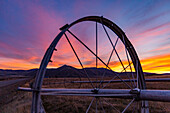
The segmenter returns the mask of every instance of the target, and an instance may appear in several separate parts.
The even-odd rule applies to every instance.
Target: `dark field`
[[[65,96],[42,96],[43,104],[47,113],[85,113],[93,97]],[[0,97],[6,100],[1,101],[0,112],[1,113],[28,113],[30,112],[31,104],[31,100],[32,94],[28,92],[26,92],[16,91],[16,87],[20,85],[21,84],[17,84],[15,85],[9,86],[6,88],[1,88],[1,92],[4,92],[0,95]],[[128,104],[131,100],[124,99],[104,98],[97,98],[98,109],[98,113],[103,112],[102,108],[108,113],[113,113],[118,111],[116,110],[122,111]],[[67,81],[68,82],[73,80],[73,78],[66,78],[68,79],[60,78],[55,79],[53,78],[45,78],[43,83],[43,87],[54,88],[54,87],[65,88],[63,87],[70,88],[78,88],[80,87],[80,83],[74,83],[74,85],[70,83],[60,84],[55,84],[60,82],[63,82],[62,83]],[[150,101],[149,104],[149,109],[151,113],[169,113],[170,111],[170,102],[156,102]],[[170,90],[170,82],[147,82],[147,88],[150,89],[163,89]],[[104,88],[126,88],[125,84],[119,83],[112,83],[108,85]],[[139,102],[135,102],[128,108],[127,113],[131,113],[133,110],[135,113],[139,110],[135,109],[138,105]],[[95,112],[96,108],[96,99],[94,99],[94,101],[89,111],[89,113]],[[169,75],[162,75],[160,76],[148,76],[145,78],[169,78]],[[87,83],[82,83],[80,88],[91,88],[91,86]],[[22,83],[24,87],[25,86],[29,86],[28,82],[27,84]],[[74,80],[80,80],[79,78],[74,78]],[[87,80],[88,79],[81,79],[82,80],[80,81]],[[104,87],[105,84],[100,85]],[[105,79],[110,79],[109,77]]]

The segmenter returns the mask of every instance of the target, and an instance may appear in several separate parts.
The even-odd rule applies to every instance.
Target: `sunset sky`
[[[128,38],[131,42],[135,48],[141,61],[142,67],[145,72],[165,73],[170,73],[170,0],[103,0],[47,0],[0,0],[0,69],[27,69],[38,68],[45,52],[48,47],[57,34],[60,32],[59,28],[68,23],[68,24],[82,17],[89,16],[103,16],[109,19],[118,25],[126,34]],[[67,54],[72,50],[70,48],[65,50],[61,54],[65,55],[65,63],[76,60]],[[55,61],[53,65],[57,67],[60,66],[60,61]],[[64,47],[65,45],[62,43],[56,46],[60,49],[60,46]],[[85,59],[84,62],[89,62],[89,59]],[[81,36],[87,35],[85,31]],[[84,38],[83,39],[88,42],[88,39]],[[88,24],[85,25],[84,28],[86,28]],[[94,44],[89,43],[90,46]],[[64,59],[62,56],[62,60]]]

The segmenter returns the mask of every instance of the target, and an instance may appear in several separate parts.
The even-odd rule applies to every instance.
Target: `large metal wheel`
[[[35,81],[33,88],[32,113],[36,113],[40,112],[41,104],[41,95],[53,95],[74,96],[78,96],[91,97],[91,101],[87,107],[86,113],[93,109],[91,106],[93,105],[96,113],[99,112],[107,112],[106,107],[107,106],[111,107],[112,112],[140,112],[144,113],[148,112],[148,105],[147,101],[142,101],[138,100],[138,93],[140,89],[146,89],[145,81],[144,76],[140,62],[136,52],[133,46],[128,39],[124,32],[115,24],[111,21],[103,17],[95,16],[89,16],[77,20],[69,25],[67,24],[60,29],[61,31],[56,37],[51,44],[47,50],[44,56],[39,69],[36,76]],[[66,76],[63,80],[61,77],[58,83],[64,83],[65,88],[61,89],[61,87],[55,87],[55,89],[48,89],[44,92],[42,92],[43,82],[47,66],[52,59],[52,56],[55,50],[56,46],[61,38],[65,38],[67,42],[63,42],[69,44],[74,54],[77,59],[77,63],[79,63],[79,68],[82,67],[81,73],[77,76]],[[71,30],[75,25],[81,27],[81,23],[85,23],[90,21],[94,26],[94,37],[91,39],[94,44],[94,48],[92,48],[83,42],[81,38],[72,32]],[[73,38],[93,56],[94,62],[90,66],[94,67],[92,76],[89,72],[90,68],[86,68],[86,65],[84,65],[85,58],[89,58],[88,54],[87,56],[82,58],[80,54],[83,51],[76,51],[76,47],[71,41],[70,37]],[[119,100],[121,104],[126,104],[124,105],[119,105],[124,107],[115,107],[113,102]],[[107,57],[102,56],[102,53],[107,53]],[[108,48],[104,48],[104,46],[110,46],[110,51]],[[101,45],[106,42],[102,40],[107,40],[107,44]],[[102,38],[101,39],[100,35],[103,31]],[[129,90],[131,94],[126,93]],[[117,69],[118,65],[121,69]],[[99,51],[103,48],[102,52]],[[78,31],[79,29],[74,28]],[[113,35],[109,34],[113,33]]]

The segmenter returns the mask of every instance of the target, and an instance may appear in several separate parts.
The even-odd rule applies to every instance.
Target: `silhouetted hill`
[[[87,73],[89,77],[103,76],[104,73],[106,76],[113,76],[113,71],[107,70],[109,69],[101,68],[93,68],[95,67],[90,68],[78,69],[71,66],[65,65],[64,65],[60,67],[55,69],[47,69],[46,74],[45,76],[48,77],[86,77],[86,75]]]
[[[86,73],[87,73],[89,77],[94,77],[98,76],[98,77],[103,76],[104,73],[105,77],[108,77],[113,76],[113,72],[114,73],[121,75],[121,76],[129,74],[130,75],[131,73],[130,72],[122,73],[121,74],[117,72],[114,72],[105,68],[97,68],[93,67],[81,69],[78,69],[71,66],[65,65],[62,66],[58,68],[54,68],[48,69],[46,71],[45,77],[57,77],[55,78],[60,77],[86,77]],[[0,69],[0,76],[3,75],[14,75],[18,76],[16,75],[31,76],[35,76],[38,70],[38,69],[22,70],[6,70]],[[145,77],[146,76],[159,75],[165,75],[165,74],[161,74],[151,73],[144,72]],[[170,75],[170,73],[165,73],[167,74],[166,75]]]
[[[47,69],[45,76],[48,77],[78,77],[83,75],[84,74],[80,71],[78,70],[80,69],[77,69],[71,66],[65,65],[64,65],[60,67],[55,69]]]

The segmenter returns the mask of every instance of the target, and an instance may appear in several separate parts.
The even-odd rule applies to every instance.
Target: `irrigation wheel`
[[[32,113],[37,113],[41,111],[41,95],[65,96],[65,97],[69,96],[69,98],[76,97],[78,98],[77,102],[82,105],[83,109],[79,108],[77,112],[105,112],[135,112],[148,113],[148,102],[144,101],[138,100],[138,94],[140,89],[146,89],[145,81],[144,76],[140,62],[136,52],[133,46],[123,31],[116,24],[109,20],[103,17],[95,16],[88,16],[79,19],[70,24],[67,24],[60,29],[61,31],[56,37],[51,44],[47,50],[42,60],[39,70],[36,75],[35,82],[33,88]],[[56,84],[64,83],[64,86],[54,85],[55,87],[44,86],[47,89],[43,89],[43,82],[48,64],[53,67],[61,62],[67,64],[74,66],[75,67],[65,66],[63,73],[68,73],[56,77],[48,78],[51,83],[54,79]],[[70,46],[68,50],[66,44]],[[54,61],[51,64],[51,60],[56,60]],[[59,55],[64,55],[60,58]],[[68,102],[67,98],[64,99]],[[74,67],[78,68],[80,69],[75,69]],[[80,98],[83,101],[79,101]],[[65,57],[65,52],[67,54]],[[63,52],[62,54],[59,52]],[[129,91],[131,92],[129,95]],[[57,47],[57,53],[56,50]]]

